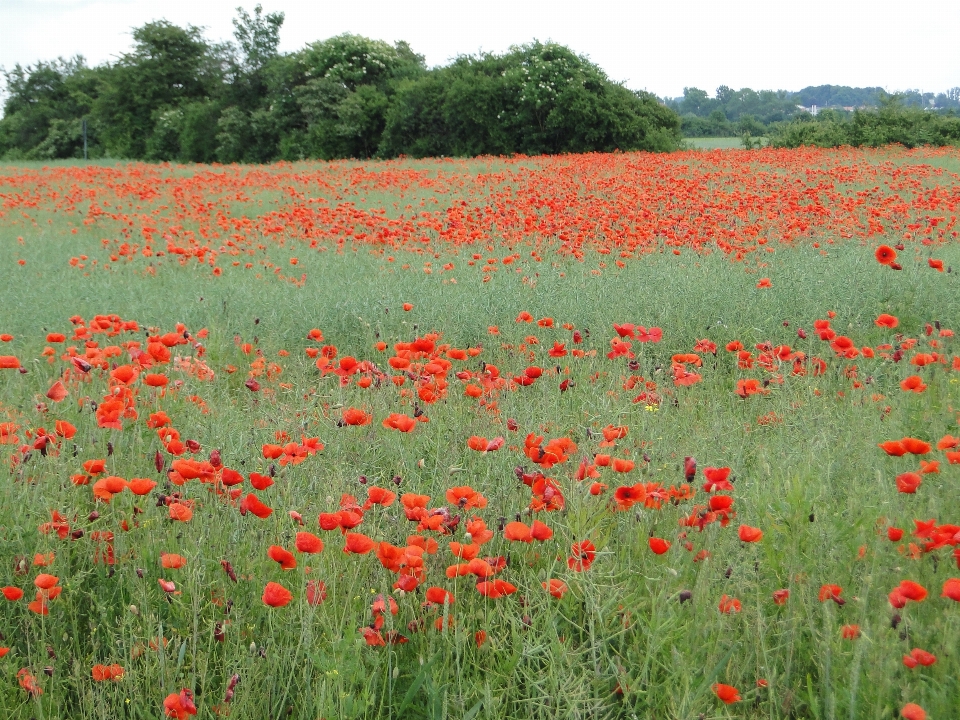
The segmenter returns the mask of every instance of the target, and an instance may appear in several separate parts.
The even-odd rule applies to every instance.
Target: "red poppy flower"
[[[563,595],[569,590],[568,586],[563,582],[555,578],[542,583],[542,586],[549,594],[558,599],[562,599]]]
[[[635,503],[644,503],[647,495],[645,487],[643,483],[638,483],[632,486],[622,486],[616,489],[614,495],[614,499],[619,510],[629,510]]]
[[[921,377],[917,375],[911,375],[902,380],[900,384],[901,389],[908,392],[921,393],[927,389],[927,385],[923,383],[923,381]]]
[[[166,569],[179,569],[183,567],[187,564],[186,558],[178,554],[170,553],[161,553],[161,566]]]
[[[282,547],[275,545],[271,545],[268,549],[268,557],[280,564],[281,568],[285,570],[295,569],[297,565],[295,557],[291,552]]]
[[[375,541],[363,534],[359,533],[345,533],[345,542],[344,553],[365,554],[370,552],[376,545]]]
[[[509,582],[499,579],[495,579],[488,581],[482,581],[478,583],[476,587],[479,593],[490,599],[498,599],[504,596],[510,595],[516,592],[517,588]]]
[[[417,423],[415,419],[401,413],[392,413],[384,419],[382,424],[385,428],[398,430],[406,433],[410,432],[415,428]]]
[[[671,543],[664,539],[655,537],[648,538],[649,549],[656,555],[661,555],[667,552],[671,548]]]
[[[928,454],[931,450],[931,446],[930,443],[911,437],[903,437],[900,442],[908,453],[918,455]]]
[[[22,589],[12,586],[7,586],[0,589],[0,591],[8,601],[15,601],[19,600],[23,597],[24,593]]]
[[[264,519],[270,516],[273,511],[273,509],[261,502],[254,493],[249,493],[241,502],[240,507],[240,511],[244,516],[248,511],[259,518]]]
[[[726,704],[732,704],[741,701],[741,697],[737,688],[723,683],[715,683],[711,688],[716,696],[723,702]]]
[[[596,549],[593,543],[589,539],[572,544],[572,555],[568,559],[568,567],[576,572],[588,571],[596,557]]]
[[[179,502],[175,502],[168,506],[168,514],[171,520],[183,522],[189,522],[193,516],[193,510],[188,506]]]
[[[342,416],[344,424],[351,426],[362,426],[370,424],[372,421],[372,414],[363,411],[363,410],[351,407],[344,410]]]
[[[763,532],[758,528],[745,525],[741,525],[738,530],[738,535],[741,541],[748,543],[752,543],[757,542],[763,538]]]
[[[896,485],[899,492],[907,494],[914,494],[921,484],[922,478],[920,474],[912,472],[899,474],[896,478]]]
[[[705,467],[703,473],[706,479],[703,488],[705,492],[725,491],[729,491],[733,490],[733,484],[728,480],[731,470],[729,467],[716,468],[712,467]]]
[[[185,720],[190,716],[197,715],[197,709],[194,703],[192,690],[184,689],[179,693],[171,693],[165,699],[163,705],[165,716],[173,718],[177,720]]]
[[[731,597],[723,593],[719,605],[720,613],[727,614],[739,613],[741,610],[741,602],[736,598]]]
[[[841,631],[841,635],[843,639],[853,640],[859,638],[861,633],[859,625],[855,624],[847,624],[842,626]]]
[[[903,579],[897,589],[901,596],[909,600],[917,602],[923,601],[927,597],[928,591],[921,585],[913,581]]]
[[[442,605],[446,603],[453,604],[455,600],[453,594],[443,588],[435,587],[431,587],[426,590],[425,598],[427,602]]]
[[[890,265],[897,259],[897,252],[892,248],[886,245],[880,245],[875,252],[875,257],[878,262],[883,265]]]
[[[912,702],[905,705],[900,712],[901,717],[905,720],[926,720],[927,716],[926,713],[922,707]]]
[[[614,472],[623,473],[627,473],[633,470],[635,465],[633,461],[628,459],[612,458],[611,466]]]
[[[960,578],[949,578],[943,585],[941,597],[946,597],[960,603]]]
[[[840,586],[832,584],[826,584],[821,586],[818,596],[819,602],[825,602],[828,600],[832,600],[839,605],[845,605],[845,600],[841,597],[842,589]]]
[[[507,524],[504,528],[504,538],[509,541],[516,541],[529,543],[533,540],[530,527],[523,523],[514,521]]]
[[[278,583],[272,582],[268,582],[264,590],[262,597],[262,601],[267,605],[273,607],[282,607],[288,604],[292,599],[292,593],[283,586]]]
[[[903,655],[903,663],[908,667],[913,668],[919,665],[926,667],[936,663],[937,657],[931,653],[919,648],[913,648],[909,655]]]

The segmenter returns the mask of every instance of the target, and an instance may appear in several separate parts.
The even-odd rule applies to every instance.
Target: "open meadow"
[[[949,720],[960,715],[960,151],[890,150],[765,150],[225,166],[78,164],[0,166],[0,713],[8,719],[287,718],[770,718]]]

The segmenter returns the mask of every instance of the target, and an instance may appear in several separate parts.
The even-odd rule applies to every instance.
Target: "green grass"
[[[900,236],[842,240],[818,231],[750,262],[736,263],[721,253],[652,253],[615,266],[616,255],[586,254],[583,262],[544,251],[484,276],[478,265],[510,252],[491,237],[456,250],[431,241],[436,256],[347,244],[342,252],[311,252],[300,240],[246,235],[266,248],[247,257],[308,279],[299,287],[275,278],[272,267],[233,268],[221,253],[222,277],[195,260],[181,266],[168,256],[110,262],[108,256],[124,238],[125,220],[102,217],[90,226],[46,194],[26,217],[8,207],[0,221],[0,332],[15,336],[0,352],[17,356],[28,373],[0,369],[0,413],[25,431],[65,419],[77,425],[77,437],[0,471],[0,584],[25,588],[24,600],[0,604],[0,645],[12,648],[0,662],[0,704],[7,718],[157,718],[167,694],[192,689],[201,717],[213,717],[234,672],[241,678],[229,709],[231,718],[632,718],[892,718],[907,701],[919,702],[934,719],[950,717],[960,703],[960,664],[951,641],[960,631],[960,604],[938,596],[946,578],[960,576],[950,546],[909,558],[914,519],[960,524],[960,470],[934,449],[941,466],[912,496],[896,492],[895,476],[918,468],[915,457],[887,458],[876,443],[911,436],[934,442],[958,431],[959,373],[950,369],[957,339],[926,334],[927,322],[960,332],[957,275],[928,268],[929,254],[960,268],[956,240],[906,244],[898,273],[874,261],[874,245]],[[182,387],[165,395],[136,382],[138,419],[117,430],[99,428],[90,406],[111,393],[106,372],[94,370],[58,405],[43,396],[70,363],[42,356],[47,332],[73,332],[69,317],[113,313],[140,324],[138,333],[95,336],[101,347],[173,331],[181,322],[192,335],[207,327],[203,359],[217,374],[211,383],[162,367]],[[444,506],[447,488],[468,484],[488,498],[486,509],[466,512],[452,535],[421,533],[440,542],[420,590],[393,593],[395,577],[371,555],[344,555],[340,533],[319,531],[317,514],[337,510],[344,493],[363,499],[371,486],[432,496],[429,508]],[[326,448],[298,465],[277,466],[274,486],[255,493],[275,511],[260,521],[197,481],[173,488],[153,466],[160,441],[145,420],[162,408],[180,433],[243,474],[269,471],[260,449],[280,434],[321,438]],[[454,348],[483,348],[467,361],[452,361],[446,397],[431,405],[404,395],[389,381],[366,390],[319,372],[304,350],[326,344],[387,371],[392,346],[434,332]],[[470,179],[515,167],[507,161],[365,165],[371,171],[426,169],[428,179],[398,191],[399,180],[358,191],[351,201],[399,215],[401,204],[436,197],[440,207],[480,211],[492,200]],[[563,488],[565,509],[535,514],[555,535],[544,543],[508,543],[497,531],[499,521],[529,520],[530,489],[517,479],[514,467],[537,468],[522,451],[527,433],[573,439],[579,450],[546,473]],[[497,534],[479,554],[509,559],[500,577],[519,588],[513,596],[487,601],[470,577],[446,578],[450,539],[465,543],[464,524],[476,514]],[[698,459],[695,499],[615,512],[611,502],[616,487],[641,482],[680,486],[687,455]],[[106,505],[69,480],[89,458],[106,458],[108,474],[159,480],[155,493],[139,499],[126,490]],[[728,527],[678,525],[705,505],[703,467],[732,467],[736,513]],[[785,345],[826,362],[825,374],[792,375],[792,360],[770,370],[740,368],[726,344],[737,339],[757,358],[757,344]],[[458,371],[478,374],[492,363],[509,379],[535,364],[545,370],[534,385],[497,392],[495,409],[465,395]],[[832,310],[832,327],[862,348],[917,339],[898,364],[883,356],[840,359],[812,328]],[[356,531],[401,546],[416,529],[397,504],[369,509]],[[294,548],[293,509],[327,545],[320,555],[297,554],[298,568],[285,572],[265,554],[271,544]],[[367,647],[361,634],[378,594],[391,595],[400,609],[383,626],[405,634],[407,644]],[[595,497],[573,477],[581,460],[600,452],[633,460],[637,468],[623,476],[601,468],[606,493]],[[663,327],[662,343],[633,343],[636,365],[607,358],[615,322]],[[289,196],[263,182],[226,206],[236,219],[288,208]],[[705,337],[718,344],[718,354],[702,353],[701,383],[676,388],[670,360]],[[38,570],[58,575],[63,591],[43,617],[26,609]],[[905,578],[924,584],[930,596],[901,610],[896,630],[887,594]],[[157,496],[177,491],[197,503],[190,523],[172,522]],[[413,414],[416,406],[430,418],[407,435],[380,426],[390,412]],[[572,542],[594,541],[598,558],[585,573],[567,567]],[[73,541],[37,531],[57,509],[83,537]],[[96,563],[92,531],[114,531],[115,566]],[[268,580],[284,584],[295,597],[285,608],[267,608],[260,597]],[[425,587],[443,586],[457,599],[447,608],[422,608]],[[259,353],[283,372],[258,376],[259,393],[243,386]],[[54,551],[52,566],[15,574],[15,558]],[[907,670],[900,658],[916,646],[937,654],[937,664]],[[97,662],[124,666],[122,681],[93,683],[90,668]],[[505,447],[484,455],[466,448],[469,436],[506,437]],[[744,377],[771,381],[768,393],[740,399],[733,390]],[[117,211],[112,193],[135,195],[127,175],[94,194]],[[346,406],[372,412],[371,426],[337,427]],[[172,188],[131,216],[170,215]],[[633,401],[643,388],[623,389],[631,374],[654,383],[659,400]],[[744,701],[726,707],[710,689],[716,681],[738,687]],[[16,683],[19,668],[29,669],[45,692],[33,699]],[[445,174],[465,180],[460,194],[434,191],[431,178]],[[328,597],[314,608],[304,598],[308,580],[325,581]],[[947,363],[920,368],[907,363],[917,351],[943,353]],[[629,428],[615,449],[599,445],[608,423]],[[842,585],[845,605],[817,601],[822,584]],[[550,577],[566,581],[570,591],[557,601],[540,587]],[[902,392],[899,381],[916,372],[929,387],[921,394]],[[188,559],[182,570],[162,570],[160,553],[179,553]],[[597,354],[550,358],[554,341]],[[521,311],[555,319],[550,328],[515,321]],[[741,523],[763,529],[760,543],[738,541]],[[931,176],[917,182],[957,192],[957,179]],[[323,177],[324,165],[266,170]],[[741,600],[741,613],[719,613],[723,594]],[[673,543],[662,557],[648,550],[651,535]],[[873,324],[880,312],[900,318],[896,331]],[[884,534],[891,524],[906,529],[901,549]],[[585,213],[597,201],[590,186],[577,197]],[[165,595],[156,579],[174,580],[180,595]],[[446,612],[455,624],[441,633],[433,623]],[[0,186],[0,201],[31,189]],[[860,625],[858,640],[840,637],[846,624]],[[782,608],[771,599],[778,588],[792,593]],[[240,582],[228,579],[220,560],[231,562]],[[323,329],[323,343],[306,339],[310,328]],[[189,343],[171,348],[176,355],[197,352]],[[87,253],[83,271],[66,261]],[[577,346],[565,322],[584,334]],[[836,191],[854,198],[864,185]],[[109,363],[131,363],[126,351]]]

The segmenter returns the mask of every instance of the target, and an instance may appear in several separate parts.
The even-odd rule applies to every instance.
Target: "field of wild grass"
[[[745,151],[227,167],[73,165],[0,167],[0,708],[8,718],[789,718],[953,718],[960,707],[960,327],[957,151],[879,151]]]

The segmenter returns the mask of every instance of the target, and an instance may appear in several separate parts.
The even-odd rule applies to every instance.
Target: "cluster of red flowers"
[[[22,602],[33,621],[69,601],[71,584],[35,568],[67,573],[132,569],[148,602],[180,604],[195,591],[177,575],[193,561],[180,534],[220,519],[262,532],[263,546],[252,559],[224,546],[219,581],[242,592],[241,580],[253,582],[267,611],[289,619],[292,605],[318,607],[331,597],[347,608],[340,586],[330,581],[331,554],[381,577],[385,585],[362,615],[344,615],[371,648],[408,643],[419,633],[467,625],[478,647],[486,642],[488,628],[465,605],[492,602],[515,609],[582,596],[584,582],[636,539],[612,530],[636,519],[652,524],[636,540],[647,563],[706,563],[723,541],[756,558],[783,533],[739,493],[731,458],[718,457],[704,468],[688,455],[673,477],[636,417],[699,401],[705,384],[721,382],[729,404],[754,418],[760,405],[786,398],[790,391],[836,377],[857,404],[889,417],[877,384],[887,381],[904,403],[926,401],[942,379],[960,372],[953,330],[936,322],[905,330],[896,316],[883,312],[865,329],[831,311],[806,326],[747,340],[706,337],[678,344],[672,331],[637,316],[593,330],[521,310],[513,323],[486,328],[500,349],[411,328],[401,340],[339,347],[317,327],[301,335],[301,347],[268,353],[257,338],[237,335],[222,353],[207,354],[208,331],[177,323],[159,329],[113,314],[69,318],[38,353],[6,333],[0,339],[14,348],[0,358],[0,370],[11,386],[43,377],[27,408],[1,406],[0,445],[9,446],[8,466],[16,482],[32,483],[57,461],[69,468],[58,508],[43,507],[40,552],[15,558],[14,579],[0,590],[12,609]],[[618,265],[654,251],[721,251],[737,261],[768,254],[773,236],[792,244],[817,231],[864,240],[906,228],[928,245],[957,237],[948,199],[927,194],[884,215],[884,227],[859,194],[822,192],[818,201],[786,180],[768,177],[759,184],[732,156],[707,158],[721,179],[753,188],[748,214],[741,202],[704,213],[704,194],[688,185],[668,197],[658,216],[616,196],[625,187],[662,194],[683,160],[615,155],[587,168],[594,181],[602,174],[609,195],[589,218],[545,180],[560,160],[540,159],[534,172],[508,161],[502,187],[487,188],[483,209],[467,203],[392,217],[348,202],[347,186],[394,182],[388,173],[326,169],[335,202],[301,202],[296,189],[316,176],[283,172],[256,181],[289,189],[290,203],[255,218],[235,217],[226,198],[195,211],[181,198],[203,198],[211,178],[184,178],[172,212],[167,191],[149,185],[166,171],[132,165],[113,187],[119,201],[138,196],[143,213],[108,212],[106,197],[89,203],[85,225],[121,227],[123,241],[104,241],[110,264],[208,266],[215,276],[253,253],[300,241],[318,253],[358,245],[438,258],[440,247],[474,246],[495,228],[510,252],[471,253],[466,264],[485,276],[543,261],[547,251],[576,260],[616,254]],[[880,442],[879,473],[903,495],[923,496],[960,461],[960,438],[900,428],[928,438],[906,437]],[[348,493],[334,471],[305,491],[306,474],[323,475],[358,447],[398,448],[398,465],[448,480],[423,494],[392,471],[379,481],[362,476]],[[81,186],[103,180],[101,169],[79,168],[24,175],[34,194],[4,198],[4,211],[76,210]],[[504,398],[581,399],[606,376],[605,403],[582,427],[503,417]],[[960,525],[916,518],[912,535],[884,520],[885,534],[905,559],[960,557]],[[898,577],[887,597],[891,610],[910,612],[917,604],[960,602],[960,578],[946,577],[936,600],[919,581]],[[218,414],[228,406],[277,410],[276,423],[259,414],[237,442],[216,435]],[[849,155],[831,157],[813,178],[845,186],[879,176],[877,167],[849,167]],[[806,580],[779,578],[761,596],[767,612],[815,595],[795,592]],[[824,613],[851,614],[839,578],[814,578]],[[141,555],[117,539],[134,532],[166,544],[151,568],[131,567]],[[727,622],[756,605],[727,591],[708,601],[719,622]],[[181,689],[161,701],[167,718],[199,714],[192,689]],[[775,432],[787,425],[798,400],[762,414],[747,432]],[[93,682],[122,682],[135,672],[105,656],[90,669]],[[903,654],[903,665],[919,673],[947,651],[932,644]],[[761,677],[754,692],[717,682],[712,689],[722,703],[735,703],[769,686]],[[216,180],[224,197],[244,192],[251,178],[241,173]],[[408,450],[426,436],[440,448],[434,467]],[[904,246],[878,246],[874,259],[897,271]],[[16,678],[31,697],[44,692],[30,668],[22,668]],[[840,639],[856,641],[864,635],[858,623],[837,622]],[[416,173],[406,180],[420,188],[454,181]],[[900,713],[909,720],[923,719],[922,708],[909,702]],[[920,179],[933,171],[908,165],[900,173]],[[240,676],[231,676],[223,702],[231,702]],[[529,239],[529,259],[512,249],[519,239]],[[777,293],[780,286],[764,276],[755,287]],[[85,255],[72,264],[88,273],[96,264]],[[541,574],[531,583],[523,567],[540,563]],[[229,620],[215,627],[213,640],[223,643]],[[405,629],[396,623],[417,599]],[[60,194],[61,182],[77,185],[70,197]],[[927,257],[927,267],[943,272],[943,262]],[[803,163],[803,152],[777,162]],[[244,452],[247,431],[257,450]]]

